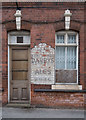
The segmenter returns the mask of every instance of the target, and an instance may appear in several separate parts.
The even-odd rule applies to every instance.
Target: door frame
[[[28,43],[24,44],[19,43],[17,44],[18,43],[15,44],[11,43],[13,44],[9,44],[10,36],[13,35],[13,36],[22,35],[22,36],[29,35],[30,37],[30,33],[28,32],[24,32],[26,31],[22,32],[21,31],[19,32],[9,32],[8,35],[8,103],[10,103],[11,99],[11,83],[10,85],[11,79],[11,73],[10,75],[11,67],[11,62],[10,64],[11,57],[10,59],[11,55],[12,46],[16,46],[14,47],[19,46],[24,46],[25,47],[26,46],[30,48],[30,43],[26,44]],[[28,83],[29,87],[28,85],[29,89],[29,92],[28,90],[29,95],[29,99],[28,103],[30,103],[31,99],[31,49],[30,52],[30,60],[29,58],[30,65],[29,70],[30,68],[29,72],[30,72],[28,77],[29,81],[29,85]]]

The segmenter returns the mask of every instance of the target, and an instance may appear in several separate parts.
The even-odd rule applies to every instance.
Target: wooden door
[[[12,47],[11,52],[11,100],[14,101],[28,101],[29,99],[29,69],[27,68],[31,68],[29,66],[29,48],[27,47],[23,47],[24,46],[20,47]]]

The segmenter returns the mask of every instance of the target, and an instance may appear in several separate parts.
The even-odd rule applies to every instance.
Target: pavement
[[[1,120],[2,116],[2,108],[0,106],[0,120]]]
[[[84,112],[85,114],[85,111],[84,110],[74,109],[57,109],[43,108],[19,108],[7,107],[3,107],[2,110],[2,118],[84,118],[85,116]]]

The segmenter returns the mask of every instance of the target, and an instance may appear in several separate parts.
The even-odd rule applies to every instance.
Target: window
[[[19,32],[10,32],[8,36],[9,38],[8,44],[10,45],[14,44],[12,45],[30,45],[30,34],[31,33],[27,32],[22,31],[24,32],[21,31]]]
[[[17,43],[23,43],[23,37],[17,37]]]
[[[78,34],[75,32],[70,31],[64,32],[65,31],[61,32],[57,32],[56,34],[55,47],[56,45],[55,50],[55,60],[56,76],[56,82],[58,83],[62,82],[60,83],[77,83],[77,78],[78,80],[77,76],[78,66],[77,68],[78,64],[78,53],[77,55],[78,49]]]

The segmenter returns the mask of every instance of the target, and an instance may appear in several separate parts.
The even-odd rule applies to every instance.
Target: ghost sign
[[[50,48],[52,47],[44,43],[40,43],[39,45],[34,47],[31,51],[31,83],[36,84],[54,84],[54,65],[55,67],[54,63],[55,64],[54,60],[55,62],[54,57],[54,48]]]

